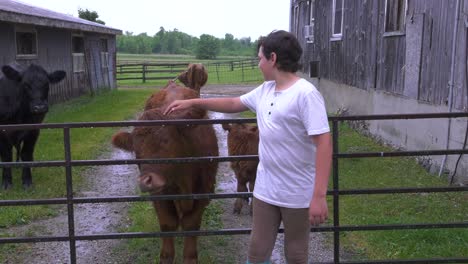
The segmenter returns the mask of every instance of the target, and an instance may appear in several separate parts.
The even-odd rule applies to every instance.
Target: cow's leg
[[[12,156],[12,145],[8,143],[7,138],[0,134],[0,157],[2,162],[12,162],[13,157]],[[10,168],[3,168],[2,179],[2,188],[6,190],[12,187],[12,169]]]
[[[188,231],[199,230],[201,225],[202,217],[204,211],[209,201],[205,200],[194,200],[194,206],[193,210],[189,213],[183,216],[181,223],[182,228],[184,231]],[[190,237],[184,237],[183,264],[198,264],[197,240],[197,236],[192,236]]]
[[[33,154],[35,145],[39,136],[39,130],[31,130],[25,135],[22,147],[20,151],[21,160],[25,162],[32,161],[33,161]],[[31,169],[30,167],[23,167],[22,176],[22,183],[24,188],[29,188],[32,186],[32,182]]]
[[[157,201],[153,203],[153,205],[157,214],[160,226],[160,230],[163,232],[176,231],[178,227],[178,221],[177,213],[172,201]],[[160,255],[160,264],[173,264],[175,258],[174,237],[163,237]]]
[[[246,178],[244,174],[240,172],[237,176],[236,174],[237,180],[237,192],[248,192]],[[237,197],[239,198],[236,198],[234,206],[233,213],[238,214],[240,214],[242,209],[243,203],[245,199],[243,198]],[[248,202],[248,197],[247,200]]]
[[[255,181],[256,173],[255,171],[252,177],[249,177],[249,191],[252,192],[254,191]],[[253,203],[252,201],[250,204],[250,215],[253,215]],[[253,197],[252,200],[253,201]]]

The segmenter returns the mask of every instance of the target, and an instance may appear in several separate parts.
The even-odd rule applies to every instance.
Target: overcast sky
[[[236,38],[250,37],[255,41],[260,35],[265,35],[275,29],[289,30],[289,8],[290,0],[132,0],[128,1],[116,0],[111,1],[95,0],[18,0],[22,2],[62,13],[78,16],[78,8],[86,9],[97,12],[100,18],[108,26],[137,34],[145,32],[152,36],[158,31],[161,26],[170,31],[177,29],[194,37],[198,37],[202,34],[209,34],[222,39],[226,33],[230,33]]]

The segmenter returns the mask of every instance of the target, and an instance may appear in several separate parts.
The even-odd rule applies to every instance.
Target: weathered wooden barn
[[[101,89],[112,89],[116,87],[115,67],[116,63],[116,35],[121,34],[121,30],[112,28],[93,22],[41,8],[10,0],[0,0],[0,65],[15,63],[27,65],[33,63],[43,66],[46,70],[51,71],[60,69],[67,72],[67,78],[58,84],[51,86],[50,99],[53,102],[63,101],[89,92],[93,93]]]
[[[463,0],[290,0],[290,31],[295,33],[302,44],[304,50],[302,75],[314,82],[325,98],[329,112],[345,111],[351,114],[382,114],[450,112],[468,111],[467,68],[467,55],[468,1]],[[463,142],[467,132],[467,120],[462,118],[449,120],[377,121],[368,122],[370,132],[399,147],[424,150],[449,148],[453,149],[466,147]],[[440,166],[453,172],[458,155],[453,155],[446,157],[432,157],[430,162],[432,171],[441,171]],[[457,169],[458,182],[468,183],[468,158],[464,157]]]

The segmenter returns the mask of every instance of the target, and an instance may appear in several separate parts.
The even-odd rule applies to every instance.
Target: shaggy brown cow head
[[[180,74],[177,78],[179,80],[187,87],[192,89],[198,92],[200,92],[200,88],[205,85],[208,79],[208,75],[206,70],[203,64],[189,64],[188,69]]]
[[[187,156],[185,152],[187,147],[187,142],[184,141],[184,135],[189,132],[194,127],[164,125],[164,126],[135,127],[132,132],[127,132],[121,131],[114,135],[112,139],[112,144],[116,147],[130,152],[134,152],[137,159],[174,158]],[[167,188],[170,188],[180,175],[187,175],[187,170],[190,170],[186,164],[139,164],[140,174],[137,181],[142,192],[161,193]],[[160,109],[150,109],[142,114],[139,120],[151,120],[180,119],[176,112],[174,115],[168,116],[164,115]],[[203,118],[206,112],[195,112],[192,116],[195,118]]]
[[[163,89],[152,94],[150,98],[147,99],[144,110],[157,109],[165,110],[170,103],[176,100],[184,99],[188,99],[199,98],[199,94],[197,91],[183,87],[178,85],[173,82],[169,82]],[[206,111],[198,108],[192,108],[182,111],[177,111],[166,117],[172,119],[195,119],[199,116],[206,113]],[[201,117],[205,117],[204,115]]]

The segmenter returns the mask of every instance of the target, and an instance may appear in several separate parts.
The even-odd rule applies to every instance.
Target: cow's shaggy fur
[[[257,126],[245,124],[223,124],[222,126],[224,130],[228,131],[228,151],[230,156],[245,155],[258,155],[258,151],[259,135]],[[259,161],[231,161],[231,167],[235,174],[237,181],[237,192],[247,192],[247,182],[252,193],[254,189],[258,162]],[[241,211],[243,205],[243,201],[241,198],[237,198],[235,202],[233,212],[239,214]],[[252,207],[250,207],[250,212],[252,212]]]
[[[112,145],[125,150],[134,152],[137,159],[172,158],[212,156],[218,156],[218,149],[216,136],[212,125],[201,125],[181,126],[166,125],[160,126],[135,127],[132,132],[119,132],[112,137]],[[190,194],[213,193],[216,179],[217,163],[213,162],[199,162],[197,163],[155,164],[140,164],[138,182],[141,190],[153,194]],[[161,200],[153,202],[159,222],[161,231],[176,231],[180,226],[183,231],[199,230],[204,210],[209,203],[208,199],[200,199],[190,200]],[[199,97],[199,91],[185,87],[180,86],[170,82],[166,87],[154,93],[146,102],[144,111],[139,120],[197,119],[204,119],[208,118],[205,110],[192,108],[184,111],[176,111],[167,116],[163,114],[168,105],[175,100],[195,98]],[[183,264],[198,263],[197,242],[197,237],[192,236],[184,238]],[[160,253],[160,263],[173,263],[175,255],[174,238],[164,237]]]

